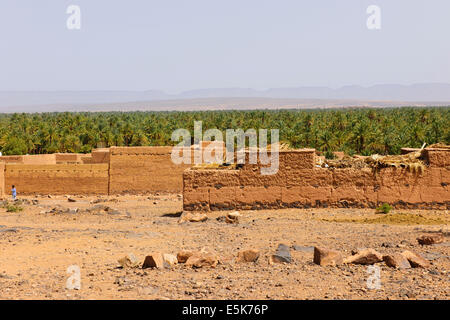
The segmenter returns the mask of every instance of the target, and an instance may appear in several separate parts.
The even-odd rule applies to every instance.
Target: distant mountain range
[[[196,109],[196,105],[201,104],[203,109],[208,109],[207,103],[211,103],[211,109],[217,109],[222,104],[226,104],[227,108],[232,107],[233,98],[239,109],[243,107],[241,102],[245,101],[244,105],[256,107],[255,103],[260,103],[271,109],[271,106],[279,108],[287,105],[291,107],[300,106],[322,107],[343,106],[395,106],[397,101],[399,105],[450,105],[450,84],[431,83],[406,85],[386,84],[367,87],[357,86],[346,86],[336,89],[325,87],[308,87],[274,88],[263,90],[257,90],[249,88],[225,88],[192,90],[173,95],[160,91],[153,90],[147,91],[0,91],[0,112],[25,112],[110,110],[121,110],[121,105],[126,110],[166,110],[179,110],[182,105],[186,106],[186,110]],[[191,102],[197,100],[197,104]]]

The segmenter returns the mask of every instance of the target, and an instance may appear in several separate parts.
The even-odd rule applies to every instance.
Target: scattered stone
[[[269,263],[290,263],[292,262],[292,258],[290,252],[290,248],[286,245],[283,244],[279,244],[275,254],[270,257],[270,259]]]
[[[417,238],[418,243],[422,245],[431,245],[440,243],[444,242],[444,238],[443,235],[439,234],[435,234],[431,235],[422,235],[422,236]]]
[[[18,229],[16,228],[2,228],[1,230],[0,228],[0,232],[5,232],[5,233],[7,232],[14,233],[18,232]]]
[[[68,200],[68,202],[76,202],[76,200],[72,198],[69,197]]]
[[[164,262],[165,262],[170,265],[174,265],[178,263],[178,260],[176,256],[171,254],[163,254],[163,258]]]
[[[384,260],[387,266],[398,269],[407,269],[411,268],[411,266],[409,262],[402,254],[396,253],[395,254],[387,255],[383,256],[383,260]]]
[[[191,266],[195,268],[210,267],[216,267],[218,260],[216,256],[213,253],[204,251],[203,250],[195,253],[188,258],[186,262],[186,266]]]
[[[340,252],[334,250],[330,250],[322,248],[314,247],[314,255],[313,262],[316,264],[323,266],[335,266],[341,264],[342,264],[343,260],[342,256]]]
[[[215,219],[219,222],[226,222],[227,220],[226,216],[220,216]]]
[[[184,211],[181,216],[179,222],[179,223],[190,222],[203,222],[207,220],[208,218],[206,214],[202,213],[195,213],[187,211]]]
[[[147,268],[151,268],[164,269],[166,265],[164,262],[163,255],[160,253],[152,253],[149,255],[147,255],[142,266],[143,269]]]
[[[177,255],[177,259],[178,263],[185,263],[188,259],[190,257],[195,253],[191,251],[179,251]]]
[[[232,214],[228,214],[225,216],[221,216],[216,218],[217,221],[221,222],[225,222],[231,224],[238,224],[239,222],[239,216],[231,215]]]
[[[90,203],[93,204],[97,204],[101,202],[106,202],[107,200],[101,198],[97,198],[97,199],[91,201]]]
[[[235,212],[229,213],[227,214],[225,218],[225,222],[231,224],[238,224],[239,222],[239,218],[240,214],[236,211]]]
[[[78,213],[79,209],[77,208],[70,208],[69,210],[68,208],[68,213],[73,214],[74,214]]]
[[[135,268],[139,267],[139,262],[135,256],[135,255],[131,253],[124,257],[118,260],[118,263],[124,268]]]
[[[426,268],[430,267],[430,262],[424,258],[420,255],[411,251],[407,250],[406,250],[401,253],[410,263],[413,268]]]
[[[254,249],[251,249],[247,250],[241,251],[238,253],[237,262],[256,262],[258,259],[260,255],[260,254],[259,250]]]
[[[383,261],[383,256],[379,253],[376,251],[372,249],[365,249],[363,250],[362,250],[358,253],[343,260],[344,263],[349,264],[349,263],[367,265],[371,265],[375,263]]]

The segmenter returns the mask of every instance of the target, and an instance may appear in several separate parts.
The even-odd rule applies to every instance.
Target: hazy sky
[[[444,0],[187,0],[0,0],[0,90],[164,90],[171,93],[198,88],[248,87],[261,89],[273,87],[367,85],[386,83],[407,84],[429,82],[450,82],[450,0]],[[81,30],[68,30],[66,9],[71,3],[81,7]],[[366,8],[373,3],[381,8],[381,30],[368,30]]]

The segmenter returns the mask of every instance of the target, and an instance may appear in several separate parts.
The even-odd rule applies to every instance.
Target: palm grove
[[[431,144],[440,142],[450,144],[450,107],[428,108],[356,109],[312,110],[275,110],[237,111],[169,112],[124,112],[6,114],[0,114],[0,151],[5,155],[39,154],[60,152],[79,153],[89,153],[93,148],[115,146],[156,146],[177,144],[171,140],[171,133],[178,128],[185,128],[193,132],[194,121],[203,121],[204,130],[217,128],[225,133],[225,129],[279,129],[281,141],[294,148],[310,147],[321,151],[328,155],[333,151],[343,151],[349,154],[399,154],[401,147],[420,147],[424,142]]]

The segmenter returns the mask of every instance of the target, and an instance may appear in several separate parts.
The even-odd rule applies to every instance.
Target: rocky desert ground
[[[439,299],[446,300],[450,298],[450,254],[449,229],[450,217],[448,211],[434,211],[394,210],[388,214],[377,214],[372,209],[301,209],[241,211],[237,220],[227,224],[226,212],[210,212],[205,222],[179,222],[182,209],[182,196],[174,193],[135,196],[36,196],[20,197],[22,212],[8,212],[6,207],[0,209],[0,299],[383,299]],[[403,269],[391,268],[382,261],[374,263],[379,268],[380,284],[377,288],[368,287],[368,280],[373,274],[368,265],[350,263],[322,266],[313,262],[314,247],[338,251],[344,259],[369,247],[382,255],[401,253],[407,250],[421,255],[430,264],[423,268],[417,267]],[[202,249],[218,259],[213,267],[201,264],[196,267],[185,263],[165,264],[165,268],[141,268],[146,256],[158,253],[176,255],[182,251],[201,251]],[[68,268],[74,265],[80,268],[81,289],[67,289]],[[249,249],[260,257],[254,262],[240,262],[238,253]],[[272,258],[280,244],[291,261],[279,263]],[[424,235],[441,238],[435,245],[420,245],[416,239]],[[118,261],[127,256],[136,263],[122,266]]]

